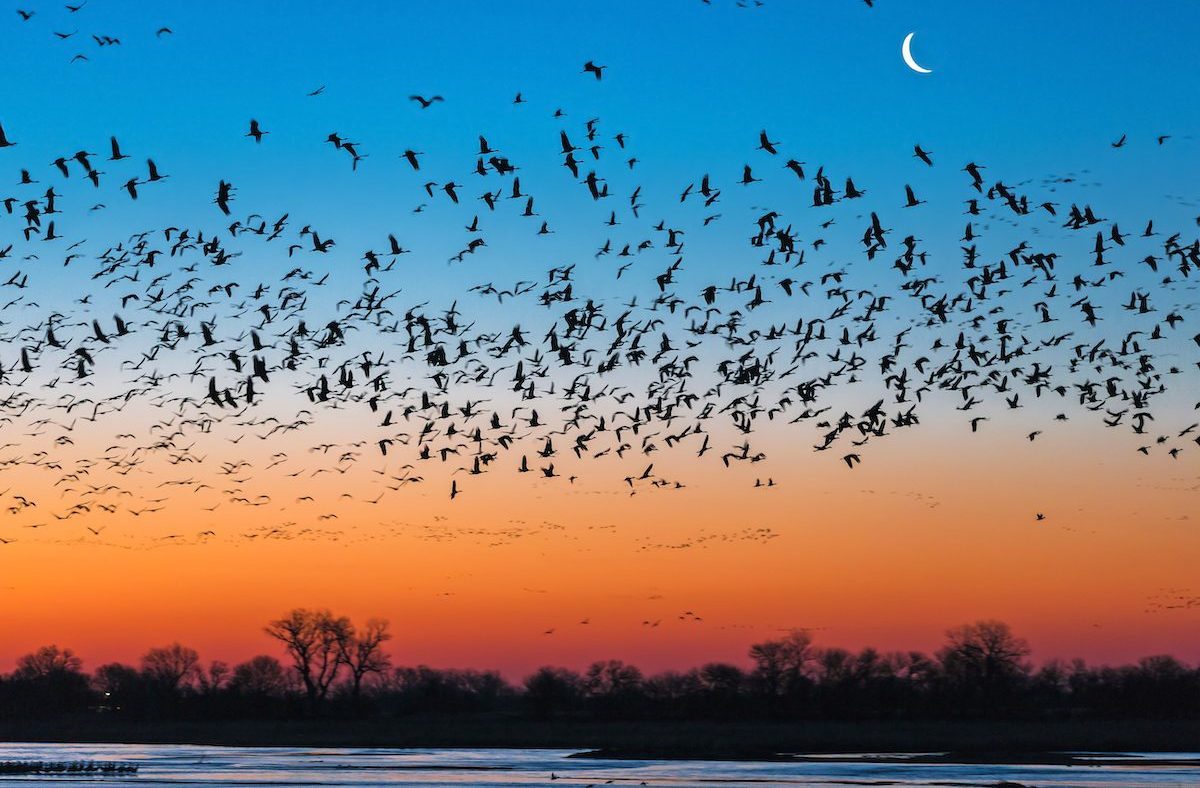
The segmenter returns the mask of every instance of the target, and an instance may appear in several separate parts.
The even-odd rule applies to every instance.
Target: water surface
[[[97,783],[131,785],[214,786],[298,785],[303,786],[553,786],[557,788],[610,785],[687,786],[720,785],[760,788],[764,786],[995,786],[1002,782],[1054,788],[1200,786],[1200,753],[1123,754],[1119,762],[1092,766],[871,763],[859,755],[800,762],[746,762],[682,760],[616,760],[569,757],[578,751],[533,749],[414,749],[278,747],[252,748],[183,745],[51,744],[0,743],[0,761],[32,760],[53,761],[89,760],[138,764],[137,775],[104,777],[0,777],[2,786]]]

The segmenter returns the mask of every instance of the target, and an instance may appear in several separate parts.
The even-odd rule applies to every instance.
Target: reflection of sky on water
[[[422,750],[275,748],[238,748],[172,745],[121,745],[0,744],[0,761],[33,760],[58,761],[91,760],[139,764],[136,777],[80,780],[87,783],[198,785],[317,785],[526,786],[533,785],[578,786],[607,784],[675,786],[714,783],[736,786],[789,785],[820,786],[846,785],[961,786],[989,786],[1001,782],[1054,787],[1195,785],[1200,783],[1200,766],[1167,766],[1172,759],[1194,762],[1200,755],[1189,753],[1122,755],[1122,760],[1146,758],[1147,765],[1082,767],[1014,765],[887,764],[846,761],[771,762],[606,760],[570,758],[570,750]],[[56,779],[0,779],[5,785],[28,785],[64,781]]]

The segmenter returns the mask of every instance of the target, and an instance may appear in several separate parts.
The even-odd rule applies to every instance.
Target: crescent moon
[[[902,56],[907,66],[915,72],[922,74],[927,74],[932,73],[932,70],[923,67],[915,61],[911,53],[911,42],[916,32],[911,32],[903,39],[902,50]]]

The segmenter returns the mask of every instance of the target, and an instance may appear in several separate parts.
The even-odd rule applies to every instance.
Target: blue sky
[[[49,3],[29,22],[0,17],[10,78],[0,117],[23,144],[71,136],[94,145],[116,132],[133,152],[153,151],[182,178],[193,166],[251,180],[262,153],[238,138],[253,115],[272,131],[271,148],[293,160],[296,182],[266,184],[281,194],[318,188],[341,161],[318,144],[333,129],[362,141],[373,169],[399,169],[395,149],[441,141],[469,155],[478,131],[498,137],[554,132],[547,114],[561,106],[577,124],[594,115],[626,130],[648,168],[643,178],[677,179],[700,168],[738,167],[751,154],[758,128],[766,127],[798,158],[894,179],[911,174],[908,143],[920,141],[948,164],[976,158],[1020,165],[1033,174],[1090,165],[1121,132],[1145,146],[1150,136],[1193,129],[1200,111],[1183,67],[1194,59],[1186,32],[1200,23],[1200,8],[1189,2],[1130,5],[1116,2],[988,3],[879,1],[873,9],[860,2],[768,2],[760,9],[742,9],[725,0],[585,3],[535,2],[356,3],[351,11],[329,3],[163,3],[154,9],[94,0],[76,15]],[[906,70],[899,57],[900,40],[915,30],[914,54],[936,73],[923,77]],[[423,113],[405,99],[410,92],[447,95],[447,103]],[[1148,151],[1130,145],[1121,175],[1141,174]],[[123,46],[100,50],[82,37],[93,31],[119,36]],[[578,72],[587,58],[610,66],[600,85]],[[517,109],[507,103],[519,89],[531,103]],[[303,93],[325,83],[325,95],[306,102]],[[76,30],[78,37],[60,43],[50,32]],[[157,40],[153,32],[164,24],[175,33]],[[86,63],[68,62],[76,51],[89,55]]]
[[[68,228],[96,245],[148,227],[198,222],[216,231],[228,222],[210,204],[219,178],[236,184],[235,213],[283,214],[339,240],[332,260],[350,270],[391,231],[418,254],[402,260],[421,280],[406,287],[452,297],[467,283],[511,281],[574,261],[587,277],[592,253],[607,237],[634,242],[669,211],[689,224],[688,287],[726,279],[726,268],[747,269],[746,222],[768,205],[781,208],[807,243],[824,217],[810,210],[811,187],[774,170],[788,156],[803,160],[810,174],[823,164],[838,187],[847,174],[869,193],[859,214],[841,212],[822,267],[860,258],[855,242],[869,209],[926,242],[934,265],[958,271],[966,160],[987,165],[986,177],[1028,186],[1039,199],[1085,200],[1102,192],[1104,209],[1129,233],[1153,213],[1162,227],[1183,228],[1200,209],[1165,198],[1189,192],[1200,158],[1193,134],[1200,109],[1184,67],[1194,59],[1186,34],[1200,19],[1193,3],[1019,3],[783,2],[746,10],[724,0],[584,3],[536,2],[359,3],[349,10],[331,3],[168,3],[145,7],[93,0],[77,15],[48,3],[27,23],[14,14],[0,18],[10,76],[0,107],[0,120],[19,146],[0,153],[0,172],[43,161],[39,189],[53,183],[74,206],[102,201],[107,207]],[[479,133],[511,157],[557,235],[533,240],[530,223],[488,215],[476,197],[487,184],[470,174]],[[556,134],[563,128],[581,145],[584,121],[598,116],[613,199],[595,206],[559,165]],[[102,153],[114,133],[132,159],[109,166],[102,190],[59,178],[49,162],[81,148]],[[724,189],[723,222],[704,229],[695,203],[680,209],[675,195],[707,171]],[[444,268],[473,214],[481,214],[490,246],[486,263]],[[172,177],[132,204],[118,188],[127,177],[142,174],[146,155]],[[638,185],[643,188],[644,222],[610,230],[599,223]],[[465,183],[463,207],[423,197],[423,181]],[[323,139],[332,131],[359,142],[367,156],[357,171]],[[898,47],[907,32],[915,32],[914,54],[935,73],[921,77],[903,66]],[[913,212],[900,210],[905,182],[931,203]],[[746,190],[734,184],[746,162],[769,181]],[[778,160],[753,149],[763,128],[781,144]],[[413,173],[398,156],[408,147],[423,151],[421,173]],[[260,146],[243,136],[252,116],[270,133]],[[982,242],[1006,251],[1022,234],[993,233]],[[443,94],[447,101],[423,112],[407,96]],[[602,83],[579,71],[589,58],[608,67]],[[934,152],[932,171],[911,157],[913,142]],[[255,259],[267,280],[292,262]],[[1071,187],[1036,186],[1045,176],[1071,173]],[[641,162],[632,174],[607,157],[635,154]],[[121,47],[96,48],[89,33],[117,36]],[[630,152],[617,151],[611,135],[627,133]],[[614,266],[606,263],[594,276],[610,282]],[[1108,144],[1123,133],[1130,143],[1118,152]],[[432,206],[417,218],[410,212],[421,201]],[[63,42],[52,32],[80,32]],[[645,270],[670,260],[662,253]],[[529,103],[511,104],[519,90]]]

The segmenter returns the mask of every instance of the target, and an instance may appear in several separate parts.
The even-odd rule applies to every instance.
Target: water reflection
[[[824,756],[803,761],[762,762],[615,760],[571,757],[576,750],[396,750],[388,749],[246,748],[170,745],[82,744],[0,744],[0,761],[106,761],[138,764],[136,776],[52,777],[0,777],[4,786],[55,783],[153,784],[211,786],[303,785],[476,786],[590,786],[613,785],[684,786],[716,784],[759,788],[771,785],[831,786],[862,785],[937,786],[1038,786],[1071,787],[1200,785],[1200,753],[1102,755],[1092,767],[1024,764],[980,765],[870,762],[867,756]]]

